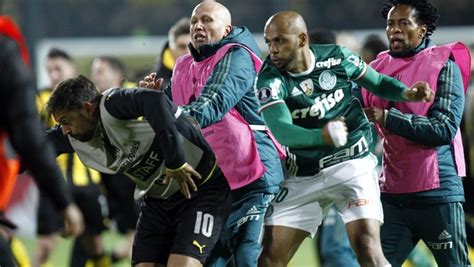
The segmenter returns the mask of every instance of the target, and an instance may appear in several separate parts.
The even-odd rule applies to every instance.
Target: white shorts
[[[372,154],[363,158],[346,161],[324,169],[314,176],[291,176],[280,184],[280,191],[273,201],[266,214],[265,224],[284,226],[305,231],[314,237],[319,226],[330,208],[334,204],[345,223],[360,219],[372,218],[383,224],[383,214],[377,175],[375,169],[378,160]]]

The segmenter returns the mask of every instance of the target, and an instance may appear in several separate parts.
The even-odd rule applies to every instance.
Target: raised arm
[[[406,138],[428,146],[437,146],[450,144],[454,138],[459,129],[464,107],[464,93],[460,69],[454,62],[450,60],[445,65],[440,73],[437,86],[437,90],[434,102],[429,111],[427,116],[423,116],[410,114],[404,114],[394,108],[389,110],[385,122],[385,128],[390,131]]]
[[[189,105],[183,106],[184,111],[187,112],[196,119],[201,127],[203,128],[221,120],[223,116],[235,106],[249,90],[253,90],[253,85],[255,80],[256,74],[251,57],[245,49],[240,47],[230,48],[228,53],[222,58],[215,68],[205,85],[199,97]]]

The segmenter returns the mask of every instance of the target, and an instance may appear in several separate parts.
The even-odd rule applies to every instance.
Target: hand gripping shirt
[[[367,66],[360,56],[341,46],[333,45],[311,45],[311,65],[307,71],[295,74],[278,70],[268,57],[259,74],[257,82],[257,93],[261,106],[260,111],[274,104],[283,103],[289,108],[294,125],[309,129],[322,129],[326,123],[332,120],[344,117],[349,131],[348,141],[345,146],[337,148],[329,146],[307,147],[287,147],[288,156],[286,160],[286,165],[290,175],[305,176],[314,175],[322,169],[347,160],[364,157],[369,154],[373,141],[369,123],[358,100],[351,96],[352,80],[356,80],[364,76]]]

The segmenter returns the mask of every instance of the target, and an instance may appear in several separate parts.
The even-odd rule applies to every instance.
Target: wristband
[[[182,166],[176,169],[165,168],[169,171],[174,172],[179,171],[185,168],[187,164],[188,163],[184,163]]]

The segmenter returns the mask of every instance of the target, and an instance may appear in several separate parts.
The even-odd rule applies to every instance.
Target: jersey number
[[[214,217],[210,214],[206,213],[204,215],[202,211],[198,211],[196,215],[196,220],[194,229],[194,233],[197,234],[203,233],[202,234],[207,237],[211,237],[213,228],[214,221]]]

